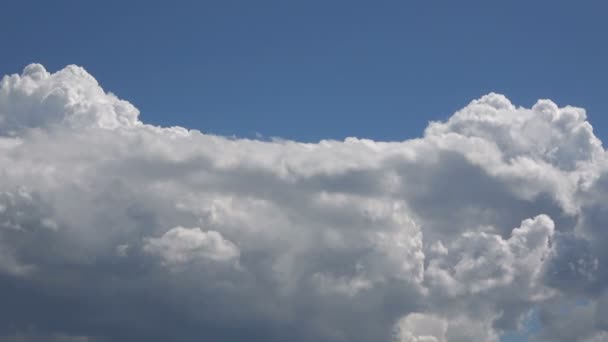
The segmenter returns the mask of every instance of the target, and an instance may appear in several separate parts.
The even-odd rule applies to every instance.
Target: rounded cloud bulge
[[[526,333],[532,316],[541,326],[529,336],[532,341],[592,342],[608,335],[603,306],[608,296],[607,254],[602,246],[608,237],[602,227],[608,224],[606,152],[582,109],[541,99],[531,108],[517,107],[501,94],[491,93],[473,101],[443,122],[430,122],[421,138],[391,142],[356,138],[305,143],[287,140],[266,141],[228,138],[179,127],[163,128],[142,123],[136,107],[103,89],[82,67],[70,66],[51,74],[40,64],[30,64],[19,74],[3,76],[0,84],[0,291],[5,299],[0,309],[0,336],[8,340],[148,341],[253,340],[276,341],[496,342],[507,333]],[[563,321],[579,322],[565,333]]]
[[[95,78],[88,73],[80,66],[70,65],[55,73],[51,74],[40,64],[30,64],[24,68],[23,73],[4,76],[0,82],[0,125],[2,134],[17,134],[21,131],[28,128],[44,128],[55,125],[64,125],[72,127],[99,127],[106,128],[131,127],[141,123],[138,119],[139,111],[127,101],[121,100],[111,93],[106,93],[99,85]]]

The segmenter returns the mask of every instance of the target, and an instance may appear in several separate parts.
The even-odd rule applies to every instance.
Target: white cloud
[[[199,227],[194,228],[174,227],[157,238],[146,238],[143,250],[149,253],[161,256],[166,263],[173,264],[187,263],[198,260],[204,259],[220,262],[231,261],[239,257],[239,249],[231,242],[223,238],[221,234],[215,231],[202,231]]]
[[[21,75],[13,75],[4,77],[0,84],[0,126],[4,134],[17,134],[27,128],[44,128],[54,125],[68,125],[74,127],[97,127],[110,128],[131,126],[141,124],[138,120],[139,111],[131,104],[118,98],[112,94],[104,92],[95,79],[82,68],[72,65],[54,74],[49,74],[41,64],[31,64],[26,67]]]
[[[491,322],[485,319],[474,321],[464,315],[461,315],[449,318],[443,318],[432,314],[422,313],[411,313],[399,320],[395,326],[395,334],[394,342],[447,342],[490,341],[498,341],[498,336],[491,329]]]
[[[429,315],[417,313],[412,313],[401,319],[396,326],[396,341],[401,342],[445,342],[448,325],[446,321],[432,315]]]
[[[514,229],[509,239],[505,240],[500,235],[483,232],[466,232],[460,237],[452,242],[446,252],[441,257],[430,259],[426,271],[427,280],[432,286],[453,296],[469,296],[518,283],[529,288],[534,293],[542,289],[536,289],[538,278],[542,271],[544,260],[550,256],[554,225],[553,221],[545,215],[541,215],[533,219],[526,219],[519,228]],[[522,287],[518,289],[521,296],[528,292],[526,288]],[[525,278],[520,281],[517,277]]]
[[[285,140],[265,141],[224,138],[178,127],[155,127],[139,121],[136,107],[104,91],[83,68],[71,66],[52,74],[39,65],[29,65],[21,75],[4,76],[0,84],[0,290],[10,295],[0,311],[0,335],[12,336],[33,327],[43,335],[89,336],[116,341],[147,340],[194,340],[345,341],[497,341],[501,332],[519,329],[531,310],[540,310],[543,329],[537,337],[576,342],[570,334],[563,338],[554,301],[583,299],[591,306],[576,316],[587,330],[578,340],[604,335],[608,327],[600,318],[608,276],[602,265],[608,260],[605,248],[607,170],[604,150],[581,108],[560,107],[544,99],[530,109],[514,106],[502,95],[490,94],[472,102],[444,122],[431,123],[422,138],[392,143],[353,138],[306,143]]]

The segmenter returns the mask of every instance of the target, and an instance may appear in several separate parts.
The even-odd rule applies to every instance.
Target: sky
[[[606,88],[608,47],[605,43],[607,5],[600,2],[379,1],[289,1],[95,2],[59,1],[12,1],[0,4],[0,303],[0,341],[102,342],[107,341],[308,341],[331,342],[599,342],[608,341],[608,253],[604,247],[608,239],[608,158],[602,142],[608,140]]]
[[[2,4],[2,17],[0,70],[2,74],[17,72],[31,62],[41,63],[53,72],[71,63],[83,66],[97,78],[104,88],[134,103],[147,122],[163,125],[180,125],[222,135],[280,137],[304,141],[353,136],[382,140],[399,140],[420,135],[429,120],[445,119],[472,100],[492,91],[505,95],[517,105],[530,106],[539,98],[551,98],[559,104],[584,107],[600,135],[608,105],[605,94],[608,71],[603,65],[608,56],[604,36],[608,29],[605,18],[608,7],[603,1],[582,1],[574,5],[569,1],[379,1],[374,3],[358,1],[179,1],[170,3],[155,1],[113,1],[93,2],[62,1],[10,1]]]

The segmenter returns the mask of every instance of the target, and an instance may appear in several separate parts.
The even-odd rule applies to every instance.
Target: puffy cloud
[[[549,163],[558,168],[568,170],[574,170],[583,163],[592,161],[603,155],[604,151],[599,140],[595,137],[591,126],[586,120],[586,115],[583,109],[569,106],[560,108],[550,100],[539,100],[531,109],[517,108],[503,95],[492,93],[472,102],[468,106],[456,113],[446,123],[438,122],[432,123],[427,129],[426,134],[431,136],[452,133],[468,137],[478,137],[496,144],[502,153],[502,157],[507,159],[530,158]]]
[[[68,125],[74,127],[98,127],[111,128],[137,125],[139,112],[135,107],[126,101],[120,100],[114,95],[105,93],[94,78],[86,72],[83,68],[72,65],[56,73],[50,75],[41,64],[31,64],[26,67],[21,75],[13,75],[4,77],[0,84],[0,126],[3,134],[17,134],[27,128],[42,128],[54,125]]]
[[[239,250],[233,243],[223,238],[221,234],[215,231],[204,232],[199,228],[192,228],[174,227],[158,238],[147,238],[143,248],[144,251],[158,255],[168,264],[175,264],[186,263],[198,260],[208,260],[222,262],[233,260],[239,256]]]
[[[284,140],[263,141],[225,138],[179,127],[155,127],[139,121],[137,108],[102,89],[84,69],[72,65],[52,74],[34,63],[18,75],[5,76],[0,83],[0,291],[7,295],[0,310],[0,336],[20,338],[23,331],[36,331],[30,336],[86,336],[90,340],[167,340],[366,341],[435,342],[498,341],[503,332],[525,329],[525,320],[536,311],[542,326],[534,338],[555,341],[593,341],[606,337],[605,310],[608,254],[605,250],[607,167],[604,150],[581,108],[562,107],[543,99],[531,108],[516,107],[502,95],[490,94],[470,103],[446,121],[430,123],[423,137],[399,142],[383,142],[354,138],[306,143]],[[561,322],[570,319],[581,323],[565,331]]]
[[[396,339],[400,342],[446,342],[447,323],[443,320],[434,316],[417,313],[413,313],[406,316],[399,321],[396,326]]]
[[[395,327],[395,342],[445,342],[450,341],[457,342],[480,341],[498,341],[498,336],[494,333],[487,320],[473,321],[465,316],[453,317],[449,319],[439,317],[435,315],[422,313],[413,313],[404,317],[398,321]]]
[[[511,237],[506,240],[499,235],[482,232],[466,232],[460,237],[452,242],[449,247],[440,257],[430,259],[426,272],[429,283],[452,296],[469,296],[507,286],[511,286],[515,282],[519,282],[524,286],[536,287],[538,278],[541,273],[544,262],[551,252],[551,243],[554,230],[554,224],[548,216],[541,215],[535,218],[523,221],[521,227],[513,229]],[[519,288],[520,294],[524,293],[523,288]],[[514,279],[521,276],[525,279]]]

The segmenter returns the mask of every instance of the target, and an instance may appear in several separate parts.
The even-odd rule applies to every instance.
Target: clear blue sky
[[[24,1],[4,1],[0,6],[2,18],[0,70],[2,74],[18,72],[29,62],[41,62],[52,72],[68,64],[83,65],[105,88],[132,102],[141,110],[144,121],[164,125],[180,125],[218,134],[253,137],[256,133],[306,141],[354,136],[385,140],[399,140],[420,135],[428,120],[445,118],[471,100],[491,91],[504,93],[517,105],[531,106],[537,98],[551,98],[560,105],[572,104],[585,107],[600,137],[608,136],[603,113],[608,113],[608,42],[608,5],[601,1],[306,1],[74,1]]]

